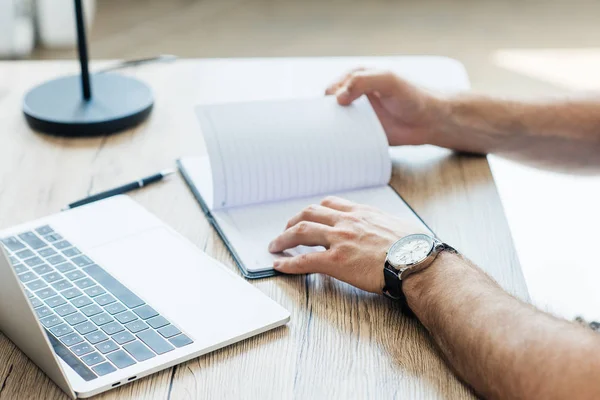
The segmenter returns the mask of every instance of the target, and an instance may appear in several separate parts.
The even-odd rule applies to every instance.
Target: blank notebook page
[[[386,136],[368,100],[364,97],[347,107],[339,106],[333,96],[323,98],[197,106],[196,112],[201,125],[212,167],[213,197],[213,209],[219,209],[305,197],[354,189],[386,185],[391,178],[391,164]]]

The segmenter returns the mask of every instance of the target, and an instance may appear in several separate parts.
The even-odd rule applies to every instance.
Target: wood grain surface
[[[452,375],[420,324],[403,316],[395,305],[380,296],[371,295],[322,275],[269,278],[250,282],[291,312],[290,324],[103,394],[97,398],[152,399],[258,398],[262,399],[383,398],[471,398],[473,393]],[[204,102],[277,97],[323,93],[324,83],[332,78],[326,73],[313,80],[310,76],[290,75],[289,60],[230,60],[184,60],[168,65],[156,65],[124,71],[148,82],[155,92],[156,105],[150,120],[136,129],[110,137],[72,140],[45,136],[29,130],[22,115],[21,104],[25,92],[35,84],[66,73],[78,72],[76,62],[0,62],[0,229],[60,211],[68,202],[174,165],[174,160],[180,156],[204,154],[204,145],[191,105]],[[460,156],[433,147],[395,148],[393,185],[436,233],[484,268],[512,293],[527,299],[527,292],[496,190],[485,157]],[[235,271],[233,261],[180,177],[174,178],[132,194],[133,198],[200,247]],[[0,333],[0,399],[61,399],[67,397],[21,352]],[[328,71],[329,59],[313,59],[314,65]]]

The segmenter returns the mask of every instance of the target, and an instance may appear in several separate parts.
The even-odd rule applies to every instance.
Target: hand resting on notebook
[[[304,254],[289,258],[281,258],[274,261],[274,268],[280,272],[293,274],[318,272],[332,276],[367,291],[381,294],[384,284],[382,271],[387,251],[391,244],[401,237],[411,233],[422,232],[423,228],[367,205],[360,205],[339,197],[328,196],[318,205],[309,206],[290,219],[284,232],[269,244],[269,251],[276,253],[301,245],[326,247],[327,251]]]

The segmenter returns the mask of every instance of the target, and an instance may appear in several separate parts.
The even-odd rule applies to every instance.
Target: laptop
[[[127,196],[119,196],[47,217],[0,232],[0,330],[52,379],[61,389],[72,397],[89,397],[287,323],[290,316],[287,311],[257,289],[197,248]]]

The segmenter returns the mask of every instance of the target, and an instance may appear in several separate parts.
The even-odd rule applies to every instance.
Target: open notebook
[[[356,202],[371,205],[392,214],[410,219],[423,232],[431,232],[415,213],[388,184],[391,177],[391,163],[386,136],[368,100],[364,97],[347,107],[339,106],[333,96],[323,98],[197,106],[196,110],[209,156],[184,158],[178,161],[179,168],[210,222],[218,232],[246,277],[255,278],[275,275],[272,265],[274,259],[312,251],[323,251],[318,247],[298,247],[278,256],[270,254],[267,248],[270,241],[282,232],[290,218],[308,205],[320,202],[324,196],[334,194]]]

